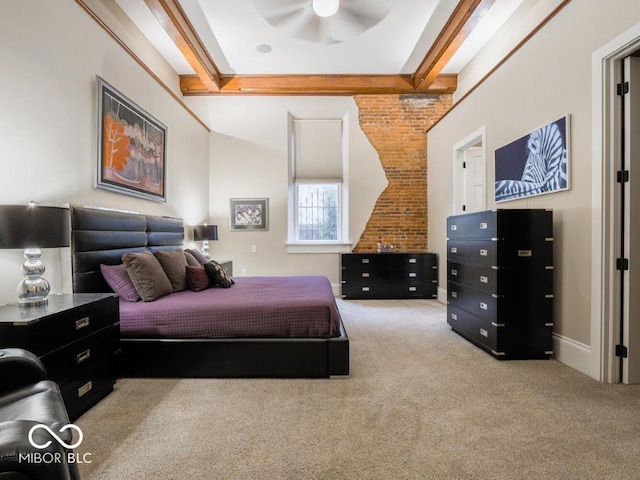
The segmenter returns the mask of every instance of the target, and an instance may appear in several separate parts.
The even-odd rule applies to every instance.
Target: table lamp
[[[218,229],[217,225],[212,225],[204,224],[194,226],[194,241],[203,241],[202,252],[206,258],[211,259],[210,255],[208,241],[211,240],[218,241]]]
[[[25,278],[17,286],[18,303],[20,307],[31,307],[47,305],[50,288],[49,282],[41,276],[45,271],[45,267],[41,261],[41,248],[56,248],[69,246],[69,213],[67,208],[44,206],[38,206],[31,202],[27,205],[0,205],[0,249],[24,249],[25,262],[22,267]]]

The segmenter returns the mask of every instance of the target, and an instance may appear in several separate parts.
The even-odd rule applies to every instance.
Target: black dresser
[[[437,298],[438,271],[436,254],[432,253],[350,253],[341,255],[341,293],[343,298],[350,299],[388,299]]]
[[[499,359],[547,359],[552,353],[553,305],[553,224],[552,211],[541,209],[500,209],[453,216],[447,218],[447,295],[448,299],[447,320],[453,330]]]
[[[89,293],[85,294],[72,294],[50,295],[46,306],[31,308],[22,308],[15,304],[0,306],[0,347],[21,347],[38,355],[46,368],[49,378],[59,385],[71,422],[113,390],[118,375],[117,366],[120,347],[119,308],[118,299],[112,294]]]

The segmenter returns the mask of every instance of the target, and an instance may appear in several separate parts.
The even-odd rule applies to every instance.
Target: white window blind
[[[343,163],[342,132],[342,123],[341,119],[301,120],[297,119],[293,121],[294,129],[294,182],[301,180],[307,181],[314,180],[328,180],[342,182]]]

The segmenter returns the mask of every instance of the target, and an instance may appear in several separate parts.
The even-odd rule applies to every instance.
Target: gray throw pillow
[[[123,255],[122,260],[127,269],[127,272],[142,300],[146,302],[152,301],[169,294],[173,292],[172,286],[161,265],[154,255],[150,253],[130,253]]]
[[[182,250],[174,250],[172,251],[158,251],[154,252],[154,255],[157,259],[162,267],[163,270],[171,283],[173,293],[187,289],[187,284],[186,271],[187,263],[185,255]]]

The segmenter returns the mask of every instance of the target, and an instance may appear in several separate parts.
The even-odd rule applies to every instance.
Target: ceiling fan
[[[276,28],[297,39],[327,44],[343,42],[358,36],[380,23],[390,12],[392,5],[391,0],[253,0],[256,9],[265,20]]]

